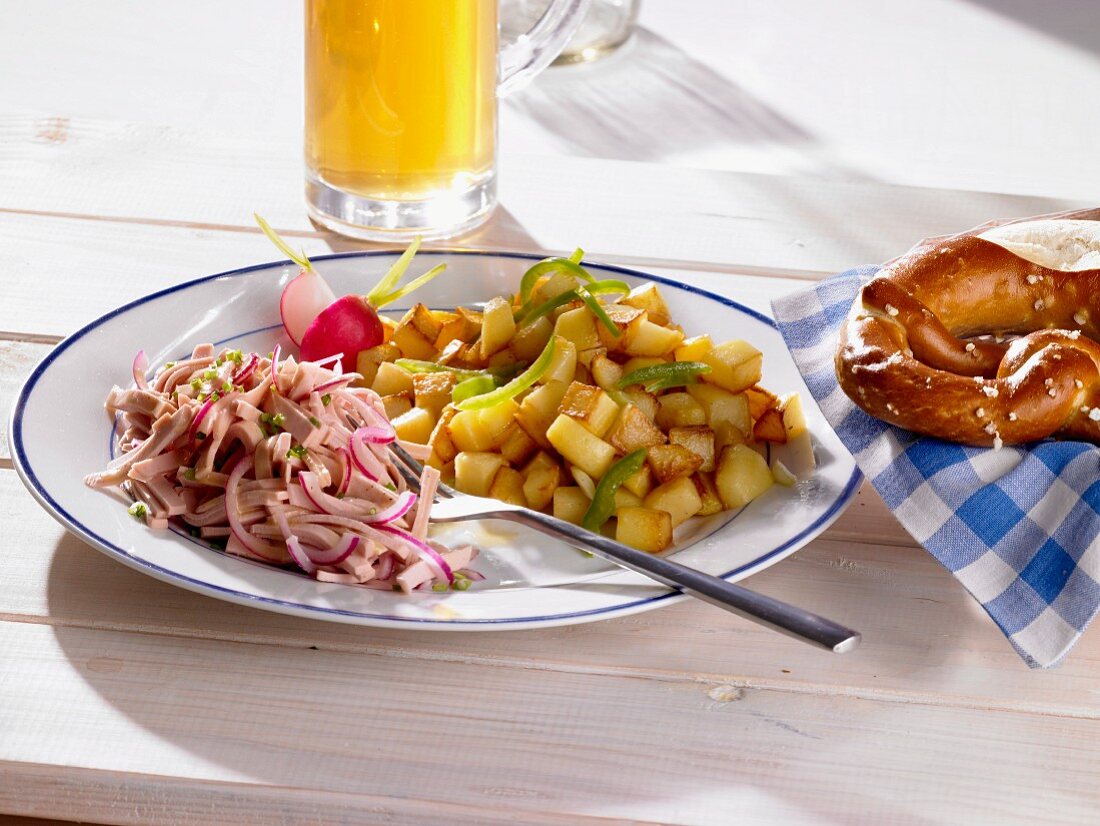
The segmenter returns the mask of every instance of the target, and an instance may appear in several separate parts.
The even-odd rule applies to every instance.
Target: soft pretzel
[[[835,361],[839,385],[856,404],[871,415],[910,430],[965,444],[998,447],[1056,436],[1100,443],[1100,247],[1100,208],[978,228],[956,236],[928,240],[887,265],[863,287],[841,329]]]

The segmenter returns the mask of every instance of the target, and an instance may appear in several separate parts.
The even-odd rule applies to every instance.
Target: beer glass
[[[590,0],[555,0],[530,31],[498,54],[498,0],[305,0],[305,151],[307,207],[315,221],[341,234],[370,240],[403,241],[417,235],[433,240],[467,232],[487,219],[496,202],[497,97],[526,83],[555,58],[580,22]]]

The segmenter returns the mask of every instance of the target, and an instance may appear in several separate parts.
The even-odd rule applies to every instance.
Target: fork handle
[[[838,653],[854,650],[860,643],[861,635],[856,631],[808,611],[678,563],[670,559],[643,552],[546,514],[525,509],[492,511],[483,517],[496,518],[519,523],[585,548],[602,558],[675,589],[681,590],[720,608],[789,636]]]

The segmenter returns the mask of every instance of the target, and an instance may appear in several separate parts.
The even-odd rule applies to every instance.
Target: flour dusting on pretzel
[[[863,287],[841,329],[835,362],[840,387],[857,405],[871,415],[916,432],[966,444],[997,447],[1055,436],[1100,443],[1100,252],[1100,208],[981,227],[956,236],[930,239],[887,265]]]

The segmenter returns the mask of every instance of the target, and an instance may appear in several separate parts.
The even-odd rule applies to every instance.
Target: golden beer
[[[495,111],[497,51],[497,0],[310,0],[307,4],[306,90],[306,154],[308,166],[329,185],[373,199],[417,199],[472,186],[491,173],[495,151]]]

